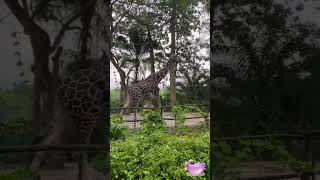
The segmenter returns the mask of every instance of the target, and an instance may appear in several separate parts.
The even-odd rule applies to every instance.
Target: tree
[[[249,113],[255,127],[251,128],[260,131],[272,131],[279,127],[290,130],[294,127],[285,127],[285,124],[294,124],[285,112],[285,97],[288,92],[288,84],[293,82],[286,81],[291,67],[284,64],[293,59],[298,55],[298,59],[305,59],[314,49],[317,45],[313,42],[307,41],[307,39],[315,39],[319,38],[317,27],[304,24],[300,22],[298,17],[294,15],[295,11],[301,11],[301,8],[292,9],[274,1],[254,1],[250,2],[229,0],[216,4],[215,11],[222,12],[215,17],[212,43],[214,54],[223,53],[235,55],[233,60],[228,62],[221,60],[220,62],[216,57],[214,70],[215,74],[212,78],[226,78],[230,88],[229,95],[235,96],[247,105]],[[224,92],[220,89],[218,93]]]
[[[132,26],[134,21],[135,23],[141,26],[147,37],[145,43],[147,43],[148,51],[150,56],[144,60],[146,63],[150,64],[150,72],[155,72],[156,62],[163,63],[162,59],[166,56],[165,50],[169,50],[175,54],[177,50],[185,44],[176,44],[182,39],[186,38],[191,35],[191,30],[197,29],[199,24],[199,15],[195,9],[199,2],[190,0],[186,1],[152,1],[145,0],[141,1],[119,1],[114,4],[114,12],[119,15],[118,21],[114,22],[114,28],[115,34],[120,32],[129,35],[125,32],[125,28]],[[176,76],[177,68],[175,64],[171,70],[171,90],[172,102],[175,102]],[[159,46],[160,41],[170,42],[169,46],[164,46],[166,45]],[[167,39],[169,33],[171,36],[171,40]],[[124,75],[120,70],[120,77]]]
[[[80,15],[81,11],[77,10],[73,11],[70,17],[62,23],[61,28],[51,44],[48,32],[40,26],[36,21],[47,21],[51,19],[57,20],[51,8],[53,2],[45,0],[35,2],[31,1],[25,1],[21,4],[16,0],[4,0],[5,4],[7,5],[11,12],[17,19],[24,29],[25,34],[29,36],[33,50],[34,62],[32,69],[34,76],[33,92],[34,96],[33,107],[33,114],[34,130],[36,134],[40,132],[40,128],[41,118],[46,119],[52,116],[54,100],[54,95],[55,91],[53,87],[57,77],[53,76],[49,69],[49,58],[55,51],[56,53],[54,65],[55,72],[58,65],[58,56],[62,50],[59,46],[66,31],[68,31],[71,23],[75,21]],[[41,104],[42,98],[44,101],[44,105],[42,108]],[[63,7],[60,11],[67,11]],[[64,3],[57,0],[56,3]]]

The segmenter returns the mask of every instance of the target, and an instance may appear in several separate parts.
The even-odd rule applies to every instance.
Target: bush
[[[175,120],[175,127],[177,131],[178,134],[186,134],[188,132],[186,126],[185,128],[184,124],[186,120],[185,113],[186,113],[186,109],[180,106],[173,106],[171,109],[171,111]]]
[[[36,178],[34,177],[38,177],[38,173],[32,172],[30,170],[26,169],[18,169],[13,172],[9,173],[0,173],[0,179],[3,180],[32,180]]]
[[[120,90],[118,89],[113,89],[115,90],[111,90],[110,97],[110,106],[113,107],[119,107],[121,106],[120,101]]]
[[[160,130],[165,130],[165,125],[163,119],[161,117],[160,113],[156,111],[152,111],[148,110],[143,113],[143,120],[141,124],[143,128],[143,131],[148,134],[152,133],[153,131]]]
[[[129,137],[124,141],[115,141],[111,143],[111,170],[113,179],[157,179],[161,178],[166,179],[179,179],[188,177],[184,168],[184,163],[189,160],[192,159],[198,162],[203,162],[209,167],[209,150],[210,152],[209,143],[209,132],[201,133],[196,133],[186,136],[182,136],[180,137],[166,134],[162,131],[156,131],[148,135],[143,133],[136,134]],[[205,170],[206,177],[199,177],[199,179],[204,179],[209,177],[209,169]]]
[[[124,139],[128,129],[122,125],[123,121],[123,119],[121,115],[112,115],[110,121],[111,125],[110,132],[111,140],[113,140]]]

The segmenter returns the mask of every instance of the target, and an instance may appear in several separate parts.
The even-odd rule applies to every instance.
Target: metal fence
[[[109,158],[108,154],[110,151],[109,147],[105,144],[92,144],[88,145],[80,144],[52,144],[48,145],[25,145],[5,146],[1,146],[0,149],[0,154],[21,153],[33,153],[42,151],[43,152],[97,152],[102,152],[106,153],[106,157]],[[55,174],[55,175],[51,177],[47,177],[43,180],[51,179],[55,179],[59,177],[58,179],[75,180],[79,178],[78,174],[83,174],[83,172],[80,172],[76,165],[71,167],[73,172],[71,177],[69,173],[67,178],[65,174]],[[96,173],[96,179],[111,179],[110,176],[109,171],[106,172],[98,175]],[[31,178],[33,179],[31,180],[42,180],[44,176],[39,173]],[[106,162],[105,166],[106,169],[110,169],[110,168]],[[65,170],[63,168],[60,172]]]
[[[134,117],[130,118],[130,115],[125,117],[129,117],[129,119],[124,119],[124,124],[128,125],[130,128],[135,129],[140,127],[140,123],[144,120],[140,118],[138,112],[138,111],[145,110],[156,110],[160,111],[161,118],[165,121],[167,127],[174,127],[176,117],[169,117],[167,116],[171,116],[170,111],[173,106],[162,106],[158,107],[135,107],[121,108],[123,107],[110,108],[110,110],[111,114],[115,114],[120,112],[121,109],[128,109],[132,111],[133,109],[133,116]],[[210,115],[198,115],[200,114],[195,112],[194,115],[196,116],[189,117],[185,117],[186,121],[185,125],[188,126],[195,126],[199,123],[200,119],[204,119],[204,121],[208,124],[210,119]],[[204,112],[209,112],[207,104],[187,104],[183,105],[174,105],[177,106],[182,106],[187,107],[194,106],[198,107]]]
[[[106,153],[110,152],[110,151],[109,147],[105,144],[93,144],[89,145],[77,144],[52,144],[48,145],[26,145],[4,146],[0,146],[0,155],[14,153],[33,153],[42,151],[51,152],[102,152]],[[151,109],[160,110],[162,116],[164,120],[169,121],[173,121],[176,119],[174,118],[167,118],[163,117],[164,113],[172,108],[172,106],[161,106],[163,107],[149,108],[127,108],[130,109],[140,109],[138,110],[147,109]],[[130,123],[130,122],[134,123],[134,127],[136,128],[136,125],[142,121],[142,119],[137,119],[137,111],[134,111],[135,115],[133,120],[128,120],[124,122]],[[34,180],[39,180],[44,179],[39,175],[38,175],[32,179]],[[196,117],[191,117],[185,119],[204,118],[204,116],[198,116]],[[123,108],[110,108],[110,112],[121,109]],[[203,104],[197,104],[196,106],[203,107],[207,107],[207,105]],[[110,179],[110,176],[104,174],[105,179]],[[77,170],[79,169],[75,168],[71,171],[79,171]],[[185,106],[194,106],[196,105],[191,105],[186,104],[188,105],[182,105]],[[70,178],[66,177],[68,180],[72,180]],[[84,172],[77,172],[81,174]],[[78,178],[74,178],[72,179],[76,179]],[[209,116],[205,117],[206,118]]]
[[[312,168],[315,168],[315,162],[314,153],[312,150],[312,142],[315,140],[320,140],[320,130],[314,130],[301,134],[269,134],[249,136],[228,137],[211,139],[211,143],[216,143],[224,141],[227,142],[236,142],[240,140],[251,140],[276,138],[280,138],[287,141],[298,140],[302,140],[304,143],[304,151],[305,161],[312,164]],[[0,146],[0,154],[8,153],[23,152],[53,151],[80,152],[84,151],[105,152],[107,153],[111,151],[108,146],[104,144],[88,145],[62,144],[57,145],[31,145],[9,146]],[[300,175],[295,173],[277,175],[241,178],[242,179],[269,180],[278,179],[282,179],[301,178],[311,180],[309,179],[315,180],[316,175],[320,174],[320,170],[316,170],[312,173]],[[160,110],[162,117],[165,111],[172,108],[172,106],[161,106],[163,107],[143,108],[127,108],[130,109],[140,109],[138,110],[147,109],[151,109]],[[127,120],[124,122],[133,122],[135,128],[137,123],[142,121],[141,119],[137,119],[137,113],[135,110],[134,120]],[[197,105],[182,105],[185,106],[199,106],[207,108],[209,105],[203,104]],[[165,120],[170,121],[174,121],[176,118],[163,118]],[[122,108],[110,108],[110,111],[120,110]],[[187,119],[200,118],[204,118],[203,116],[199,117],[191,117]],[[209,116],[205,117],[209,122]],[[35,179],[39,180],[41,177],[36,177]]]
[[[310,163],[311,163],[313,169],[314,167],[315,169],[315,162],[314,153],[312,150],[312,142],[315,140],[320,140],[320,130],[312,130],[312,131],[304,133],[305,134],[266,134],[262,135],[246,136],[229,137],[221,138],[215,138],[211,140],[212,143],[225,142],[236,142],[242,140],[252,140],[264,139],[264,140],[272,138],[279,138],[283,139],[287,141],[298,140],[302,140],[304,145],[304,152],[305,162]],[[316,169],[313,173],[307,173],[300,175],[296,173],[285,174],[277,175],[263,176],[251,177],[241,178],[239,179],[254,180],[268,180],[285,179],[300,178],[304,180],[315,180],[316,178],[315,174],[316,175],[320,174],[320,170]]]

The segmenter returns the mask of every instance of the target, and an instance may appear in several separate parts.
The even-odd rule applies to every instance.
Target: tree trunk
[[[126,75],[125,73],[113,58],[110,59],[110,60],[117,70],[120,76],[120,100],[121,104],[124,104],[126,99],[127,92],[126,91],[127,87],[126,89]]]
[[[176,104],[176,66],[178,66],[174,62],[170,68],[170,105],[172,106]],[[176,4],[174,3],[172,8],[171,17],[171,25],[170,29],[171,37],[171,55],[174,55],[176,50],[175,34],[176,32]]]
[[[120,77],[120,92],[121,90],[120,94],[121,92],[120,97],[120,103],[123,104],[124,104],[126,99],[127,93],[126,83],[126,79],[124,71],[121,71],[121,74],[119,71]]]
[[[154,55],[153,42],[151,34],[151,31],[149,27],[147,27],[148,31],[148,36],[149,46],[150,62],[150,66],[151,74],[154,74],[155,72],[155,62]],[[160,100],[160,95],[159,98],[156,99],[152,101],[152,103],[154,107],[158,107],[159,106],[161,101]]]
[[[17,0],[6,0],[4,1],[10,10],[21,24],[23,26],[25,34],[30,37],[34,58],[34,66],[33,70],[34,74],[33,101],[33,125],[35,135],[39,135],[41,129],[41,121],[42,117],[41,115],[42,111],[41,102],[41,96],[46,96],[44,95],[48,94],[43,92],[48,92],[48,89],[50,89],[51,75],[49,71],[49,65],[50,43],[50,39],[48,34],[39,26],[31,20],[28,15],[21,6]]]
[[[148,26],[148,34],[149,46],[150,62],[150,69],[152,74],[155,73],[155,62],[154,55],[153,42],[150,29]]]
[[[33,95],[33,129],[35,133],[34,135],[39,135],[40,132],[47,129],[42,127],[42,126],[47,124],[42,123],[41,119],[46,119],[52,117],[55,92],[54,88],[55,84],[51,73],[49,70],[49,56],[56,48],[62,37],[66,27],[63,27],[56,40],[54,44],[54,49],[50,45],[50,38],[47,32],[45,31],[30,18],[28,12],[24,9],[21,6],[17,0],[6,0],[4,1],[10,10],[19,22],[23,26],[25,34],[30,37],[31,44],[34,57],[34,62],[32,70],[34,74]],[[68,23],[70,23],[75,19],[71,19]],[[57,66],[55,70],[57,72]],[[73,17],[76,18],[76,16]],[[43,100],[43,102],[40,101]]]
[[[49,99],[50,93],[48,91],[52,89],[51,85],[51,75],[49,71],[49,54],[50,44],[49,37],[46,32],[41,30],[37,31],[31,30],[30,33],[31,44],[32,46],[34,58],[34,90],[33,94],[34,96],[33,115],[35,124],[35,132],[42,133],[39,131],[47,128],[40,128],[46,123],[41,121],[42,118],[46,119],[52,112],[44,112],[45,109],[49,111],[46,106],[50,103],[45,102]],[[42,96],[44,100],[41,108],[41,104],[40,100]],[[43,35],[38,35],[41,33]],[[35,28],[37,27],[32,27]]]
[[[96,0],[91,0],[91,2],[87,5],[89,6],[84,6],[85,10],[81,17],[82,31],[81,30],[80,41],[81,41],[80,56],[81,60],[86,60],[86,59],[88,52],[88,41],[90,34],[90,26],[95,8]]]
[[[138,82],[138,76],[140,64],[139,62],[138,55],[136,55],[135,62],[135,77],[134,82]]]

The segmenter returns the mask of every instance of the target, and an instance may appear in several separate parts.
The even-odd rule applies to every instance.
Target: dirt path
[[[187,119],[185,123],[186,126],[191,127],[196,126],[203,122],[205,122],[205,119],[201,117],[202,116],[198,113],[186,113],[186,117],[189,118],[196,117],[200,117],[202,118]],[[140,122],[125,122],[124,124],[130,128],[130,129],[134,129],[134,127],[139,128],[141,127]],[[129,113],[131,114],[125,115],[123,116],[123,120],[125,121],[130,120],[130,121],[134,120],[134,113]],[[174,120],[165,120],[166,126],[169,127],[174,127],[175,125],[175,124]],[[168,112],[164,112],[163,114],[163,118],[173,118],[172,113]],[[136,119],[138,120],[142,120],[143,118],[138,113]]]

